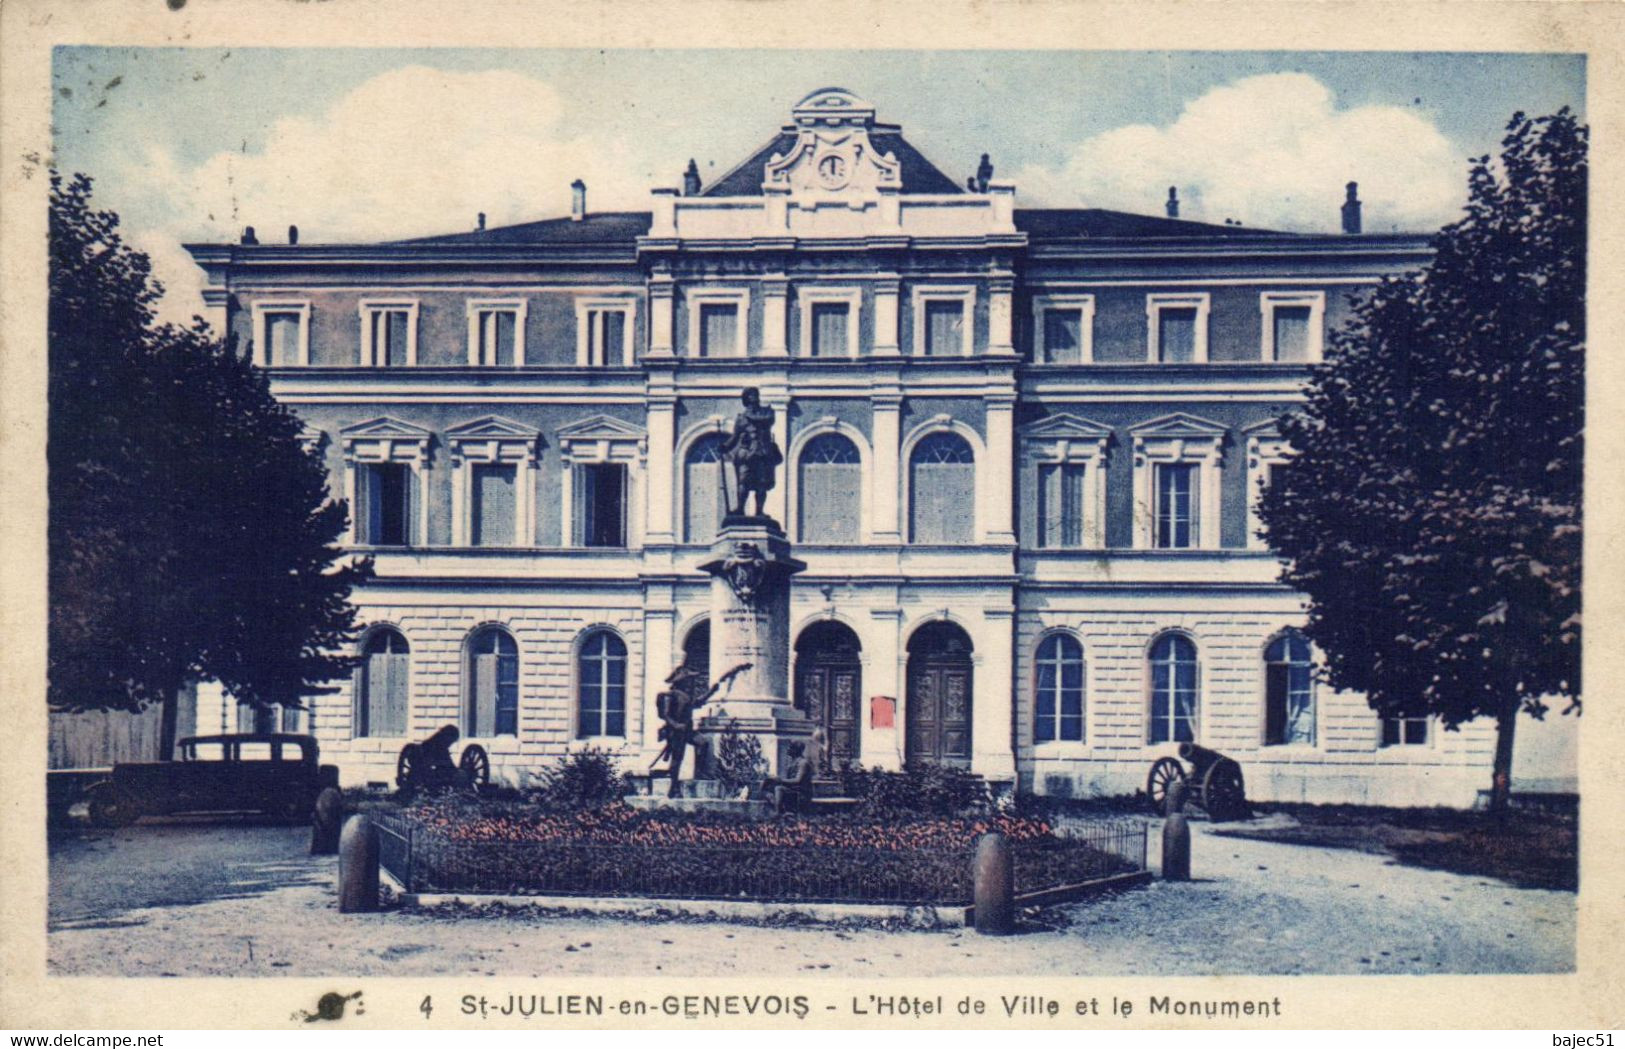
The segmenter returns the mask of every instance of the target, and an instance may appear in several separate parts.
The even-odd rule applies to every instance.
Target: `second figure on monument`
[[[783,461],[783,455],[773,436],[775,416],[773,409],[761,406],[759,391],[754,388],[747,388],[742,392],[743,409],[736,417],[733,430],[721,448],[723,460],[733,464],[735,480],[734,490],[728,504],[728,516],[745,516],[747,496],[755,495],[755,517],[764,517],[765,496],[776,484],[776,469]]]

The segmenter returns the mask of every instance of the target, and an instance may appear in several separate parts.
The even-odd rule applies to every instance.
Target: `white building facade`
[[[399,747],[451,722],[491,752],[497,776],[519,783],[575,747],[609,748],[645,768],[658,750],[654,697],[673,666],[708,651],[709,577],[698,571],[721,514],[720,441],[748,385],[774,410],[785,463],[767,504],[808,566],[792,591],[793,696],[827,731],[836,759],[892,768],[912,759],[952,764],[1047,795],[1126,794],[1143,786],[1149,763],[1190,739],[1239,759],[1257,800],[1468,804],[1487,781],[1494,726],[1381,720],[1362,699],[1315,683],[1302,597],[1277,583],[1278,562],[1257,538],[1257,492],[1292,458],[1275,427],[1360,291],[1428,260],[1425,236],[1301,235],[1089,209],[1020,209],[1013,184],[949,179],[852,93],[830,88],[807,96],[772,142],[715,183],[653,190],[649,212],[590,212],[580,187],[572,216],[442,237],[374,245],[190,245],[226,326],[270,372],[273,392],[299,413],[353,519],[351,546],[376,558],[377,578],[354,596],[366,623],[355,680],[288,721],[314,733],[347,782],[392,782]]]

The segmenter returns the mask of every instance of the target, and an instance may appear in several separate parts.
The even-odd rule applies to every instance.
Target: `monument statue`
[[[666,744],[651,766],[651,771],[663,759],[669,758],[669,797],[679,797],[680,770],[688,747],[694,740],[695,731],[693,721],[694,712],[735,677],[752,667],[750,663],[742,663],[727,672],[702,692],[706,673],[683,663],[666,678],[669,688],[657,694],[657,712],[662,722],[657,737]]]
[[[733,464],[736,482],[734,496],[727,511],[730,516],[745,516],[747,495],[755,495],[755,516],[764,517],[764,503],[767,492],[776,484],[776,469],[783,461],[783,455],[773,437],[774,411],[761,405],[759,390],[747,387],[742,394],[744,408],[736,417],[733,430],[722,446],[723,459]]]

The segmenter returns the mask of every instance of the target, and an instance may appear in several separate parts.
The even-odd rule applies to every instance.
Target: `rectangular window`
[[[705,358],[736,355],[738,344],[738,306],[726,303],[702,303],[700,307],[700,342],[698,355]]]
[[[1195,361],[1198,312],[1195,307],[1163,307],[1157,311],[1156,319],[1158,335],[1158,359],[1165,363],[1190,363]]]
[[[1045,309],[1043,313],[1043,362],[1053,364],[1082,363],[1082,335],[1083,311],[1079,309]]]
[[[580,546],[618,548],[626,546],[626,492],[627,470],[624,464],[611,463],[607,464],[595,463],[577,465],[575,501],[576,532]]]
[[[509,464],[475,464],[472,468],[472,544],[478,546],[502,546],[513,545],[515,538],[517,467]]]
[[[812,308],[811,341],[809,355],[815,357],[843,357],[849,355],[849,306],[844,303],[813,303]]]
[[[477,348],[476,363],[481,366],[497,366],[511,364],[515,359],[514,349],[518,324],[518,312],[511,310],[480,310],[477,316]]]
[[[1311,308],[1307,306],[1276,306],[1272,311],[1275,360],[1282,362],[1307,362],[1310,358],[1310,338]]]
[[[585,365],[592,367],[617,367],[625,364],[625,342],[627,334],[627,314],[624,310],[588,309],[584,315],[587,326],[586,358]]]
[[[1197,533],[1196,496],[1196,465],[1179,463],[1171,464],[1156,464],[1155,546],[1164,549],[1182,549],[1195,547]]]
[[[1041,464],[1039,468],[1039,546],[1047,548],[1074,548],[1083,546],[1083,518],[1085,465],[1073,463]]]
[[[300,364],[301,327],[303,318],[301,313],[276,311],[265,313],[265,334],[268,365],[272,367],[286,367]]]
[[[377,367],[401,367],[410,363],[410,340],[412,316],[413,311],[407,308],[390,308],[369,308],[366,318],[368,343],[371,350],[371,365]]]
[[[359,494],[363,503],[358,519],[365,523],[360,540],[364,544],[387,546],[409,546],[410,494],[410,467],[399,463],[379,463],[366,466]]]
[[[1428,738],[1428,717],[1385,717],[1382,722],[1382,746],[1426,745]]]
[[[924,355],[933,357],[964,354],[964,304],[959,301],[929,301],[925,303],[925,326]]]

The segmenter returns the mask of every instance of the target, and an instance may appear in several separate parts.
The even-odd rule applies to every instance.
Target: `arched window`
[[[517,734],[519,662],[517,645],[511,635],[501,628],[489,627],[477,632],[469,642],[467,675],[468,691],[465,712],[465,733],[472,738]]]
[[[722,479],[723,466],[721,453],[724,437],[720,434],[708,434],[695,441],[689,448],[684,465],[685,517],[683,537],[685,542],[708,543],[715,538],[723,512],[724,489]]]
[[[804,542],[825,543],[856,543],[859,537],[859,518],[861,510],[861,467],[858,451],[852,441],[837,433],[824,433],[810,440],[800,453],[798,499],[799,539]]]
[[[591,633],[582,644],[578,658],[577,737],[582,738],[605,736],[620,737],[625,735],[627,652],[624,642],[611,631],[601,630]]]
[[[385,628],[370,633],[364,645],[362,664],[358,672],[357,700],[353,736],[358,737],[401,737],[406,735],[410,665],[410,650],[405,638],[397,630]]]
[[[974,453],[964,438],[950,432],[938,432],[926,436],[915,447],[910,458],[910,541],[920,543],[956,544],[973,542],[974,537],[975,490]]]
[[[683,665],[709,675],[711,634],[709,620],[704,620],[692,627],[683,641]]]
[[[1034,743],[1084,740],[1084,665],[1082,648],[1077,640],[1066,634],[1052,634],[1042,641],[1037,650],[1035,686],[1035,720]]]
[[[1199,702],[1198,666],[1195,646],[1186,636],[1169,634],[1157,639],[1150,652],[1151,674],[1151,720],[1149,743],[1194,741]]]
[[[1310,645],[1306,638],[1294,631],[1275,639],[1268,647],[1265,654],[1266,672],[1265,744],[1313,744],[1315,740],[1315,716],[1313,670]]]

